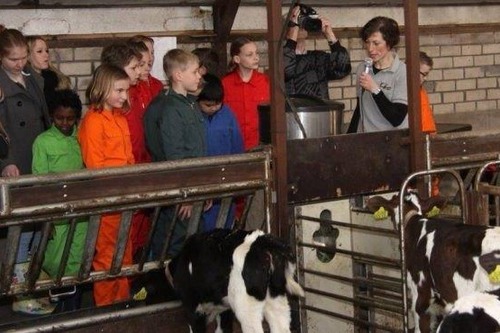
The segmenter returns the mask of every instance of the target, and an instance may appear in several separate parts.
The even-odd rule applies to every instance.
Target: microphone
[[[365,70],[364,68],[364,73],[370,74],[373,73],[373,60],[370,58],[365,58],[364,62]]]
[[[365,67],[363,72],[370,75],[373,75],[373,60],[370,58],[365,58],[364,63],[364,67]],[[365,90],[363,87],[361,91],[363,94]]]

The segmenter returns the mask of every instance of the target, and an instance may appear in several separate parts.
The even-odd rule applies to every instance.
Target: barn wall
[[[435,66],[428,78],[427,88],[436,113],[449,113],[493,109],[500,109],[500,36],[498,15],[494,15],[498,10],[498,6],[424,7],[419,9],[419,21],[422,26],[427,27],[455,24],[474,25],[487,23],[492,26],[477,32],[464,32],[460,29],[444,34],[434,29],[423,29],[420,40],[421,48],[434,58]],[[19,28],[26,34],[39,34],[67,38],[71,36],[87,40],[85,47],[65,47],[63,43],[52,49],[53,62],[65,73],[71,76],[76,88],[82,96],[91,76],[93,69],[98,65],[103,36],[111,41],[113,38],[138,33],[144,33],[152,36],[170,34],[175,35],[182,31],[209,31],[213,29],[210,10],[199,7],[184,7],[162,8],[150,7],[146,8],[46,10],[1,10],[0,22],[9,27]],[[318,8],[319,13],[329,18],[341,41],[350,51],[354,67],[366,57],[356,33],[358,28],[375,15],[384,15],[392,17],[402,24],[404,20],[402,7],[358,8],[344,8]],[[238,12],[233,30],[239,32],[257,31],[265,38],[266,15],[264,7],[241,7]],[[355,108],[355,76],[330,83],[330,97],[345,102],[347,112]],[[309,49],[329,49],[326,41],[322,38],[309,40]],[[259,41],[263,70],[268,68],[267,46],[265,41]],[[179,47],[190,50],[207,44],[180,41]],[[398,54],[404,58],[404,39]],[[101,38],[100,43],[91,44],[94,37]]]

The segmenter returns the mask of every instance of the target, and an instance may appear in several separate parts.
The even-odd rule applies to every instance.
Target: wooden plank
[[[409,155],[409,146],[403,142],[407,142],[408,131],[389,131],[381,132],[334,136],[316,139],[288,140],[288,183],[289,191],[288,196],[289,202],[294,203],[323,201],[347,197],[352,195],[375,192],[381,192],[399,189],[403,180],[410,174]]]
[[[472,163],[485,162],[490,160],[497,159],[500,153],[500,134],[495,134],[480,136],[467,136],[467,133],[450,133],[431,137],[430,145],[431,157],[431,163],[433,168],[441,166],[464,163]]]
[[[95,7],[102,8],[123,7],[174,6],[209,6],[213,5],[219,0],[146,0],[142,1],[132,0],[111,0],[103,2],[102,0],[27,0],[23,1],[17,0],[2,0],[0,7],[11,8],[25,8],[29,9],[34,8],[90,8]],[[367,7],[382,6],[401,6],[404,0],[310,0],[306,3],[311,6],[324,7],[344,7],[363,6]],[[419,6],[425,6],[450,5],[454,6],[465,5],[482,5],[499,4],[500,0],[419,0]],[[260,6],[265,5],[266,0],[241,0],[241,5],[252,6]],[[290,5],[292,0],[282,0],[283,5]],[[224,0],[229,3],[233,1]]]
[[[265,170],[261,162],[251,162],[241,165],[230,165],[180,170],[167,171],[144,174],[129,174],[121,176],[112,176],[79,181],[64,182],[38,186],[13,188],[10,193],[11,197],[11,208],[15,209],[35,205],[40,206],[66,202],[71,202],[102,197],[124,196],[161,191],[172,189],[193,187],[205,185],[228,184],[235,182],[257,180],[265,178]]]

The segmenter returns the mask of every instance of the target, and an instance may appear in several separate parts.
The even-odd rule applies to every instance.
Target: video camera
[[[304,4],[299,4],[300,10],[298,17],[298,21],[297,22],[300,28],[304,29],[309,32],[318,32],[322,30],[322,22],[317,13],[312,7]]]

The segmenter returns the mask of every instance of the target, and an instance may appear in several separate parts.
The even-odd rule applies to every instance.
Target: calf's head
[[[404,227],[411,217],[416,215],[424,217],[428,216],[429,213],[441,209],[446,206],[447,201],[446,198],[439,196],[435,196],[425,199],[421,198],[416,190],[411,189],[406,192],[403,202],[403,225]],[[381,207],[387,211],[389,216],[393,222],[396,229],[399,224],[399,204],[400,200],[398,195],[394,195],[391,199],[387,199],[381,196],[374,196],[369,199],[367,203],[367,206],[370,211],[374,213],[380,210]]]

